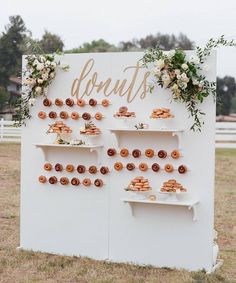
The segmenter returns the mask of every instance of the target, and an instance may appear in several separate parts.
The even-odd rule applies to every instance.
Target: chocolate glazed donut
[[[71,179],[71,184],[74,186],[78,186],[80,184],[80,180],[77,178],[75,177]]]
[[[51,100],[50,100],[47,98],[46,97],[43,101],[43,105],[47,107],[51,106],[52,104]]]
[[[90,100],[89,98],[89,105],[93,107],[97,105],[97,100],[91,98]]]
[[[96,174],[97,172],[97,167],[95,166],[90,166],[89,169],[89,173],[92,174]]]
[[[74,100],[70,98],[67,98],[65,101],[66,105],[70,107],[72,107],[74,104]]]
[[[51,176],[53,177],[50,177],[48,181],[49,181],[50,184],[56,184],[57,182],[57,177],[55,176]]]
[[[108,173],[109,173],[109,168],[104,166],[103,165],[100,169],[100,173],[104,175]]]
[[[151,168],[153,168],[151,169],[155,172],[157,172],[161,169],[160,168],[159,164],[155,163],[153,163]]]
[[[167,154],[168,153],[164,150],[160,150],[159,152],[158,150],[158,157],[161,158],[166,158]]]
[[[134,149],[132,152],[132,156],[135,158],[139,158],[141,155],[141,151],[138,149]]]
[[[131,171],[135,169],[135,167],[134,163],[127,163],[127,164],[126,166],[127,170]]]
[[[109,148],[107,151],[107,155],[110,156],[114,156],[116,154],[116,150],[113,148]]]
[[[94,184],[96,187],[102,187],[103,185],[103,181],[100,179],[95,179]]]
[[[91,119],[91,115],[88,113],[86,112],[82,114],[82,118],[85,120],[90,120]]]
[[[77,170],[77,172],[81,174],[85,173],[86,169],[87,168],[83,165],[78,165]]]
[[[53,111],[51,111],[50,113],[49,111],[49,115],[48,113],[49,118],[53,119],[57,118],[57,113]]]
[[[58,172],[63,170],[63,166],[61,164],[57,163],[56,165],[55,163],[55,170]]]
[[[178,168],[178,172],[181,174],[183,174],[187,172],[187,167],[184,165],[180,165]]]

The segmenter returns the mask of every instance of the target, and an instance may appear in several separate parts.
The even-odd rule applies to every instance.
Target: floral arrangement
[[[63,64],[57,59],[56,55],[48,55],[44,54],[42,55],[27,55],[25,59],[27,63],[24,71],[23,72],[25,79],[23,82],[23,90],[21,98],[19,102],[17,111],[16,116],[17,125],[20,126],[25,124],[25,120],[31,118],[30,113],[30,107],[35,105],[37,97],[42,96],[47,96],[49,87],[52,82],[56,76],[57,68],[59,67],[66,72],[69,68],[68,64]]]
[[[201,116],[205,114],[198,107],[199,103],[203,102],[205,98],[212,94],[214,98],[216,95],[216,83],[208,81],[201,71],[207,70],[208,67],[205,63],[206,59],[211,53],[212,49],[216,48],[221,45],[226,46],[236,46],[236,42],[232,40],[230,41],[225,40],[224,36],[221,36],[218,40],[210,39],[204,48],[197,47],[194,55],[187,58],[185,51],[181,49],[177,49],[165,52],[159,48],[155,48],[147,50],[142,60],[144,66],[149,68],[152,64],[151,74],[153,75],[153,83],[150,84],[150,92],[154,91],[156,85],[160,85],[162,88],[171,89],[173,100],[186,104],[187,109],[192,117],[195,119],[190,129],[194,131],[201,131],[201,126],[205,123],[201,120]]]

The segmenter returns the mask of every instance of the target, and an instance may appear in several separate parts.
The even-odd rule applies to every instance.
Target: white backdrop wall
[[[171,92],[157,87],[154,93],[146,95],[144,99],[140,98],[140,91],[131,103],[127,102],[127,93],[123,97],[113,94],[106,98],[112,103],[107,109],[99,105],[93,108],[88,105],[82,108],[76,105],[71,108],[65,105],[61,108],[54,105],[49,108],[43,106],[41,98],[31,110],[32,117],[23,130],[22,139],[21,213],[20,247],[24,249],[69,255],[88,256],[95,259],[107,259],[118,262],[131,262],[141,264],[150,264],[161,267],[166,266],[195,270],[203,268],[212,270],[212,256],[214,213],[214,153],[215,105],[213,98],[209,96],[200,107],[206,114],[204,119],[205,124],[200,134],[189,131],[192,121],[189,117],[184,105],[171,101]],[[77,172],[69,173],[45,172],[43,168],[45,161],[42,152],[33,145],[39,143],[51,143],[56,139],[53,134],[47,135],[48,124],[53,123],[53,119],[40,120],[37,115],[39,111],[54,111],[58,113],[62,110],[73,111],[94,113],[100,111],[105,117],[100,121],[93,121],[102,131],[102,135],[95,142],[104,145],[101,157],[101,165],[97,164],[96,153],[85,149],[74,148],[70,149],[51,148],[48,152],[47,161],[51,163],[72,164],[96,165],[98,168],[103,165],[108,166],[111,170],[110,174],[104,176],[99,173],[93,176],[87,172],[81,176]],[[127,86],[132,80],[135,69],[126,66],[135,66],[142,57],[143,53],[134,53],[76,54],[66,55],[62,58],[71,66],[69,72],[58,71],[57,76],[50,88],[48,98],[53,101],[57,98],[65,99],[71,97],[72,82],[81,75],[81,71],[88,60],[93,59],[94,65],[81,84],[79,95],[81,97],[88,81],[94,72],[97,72],[97,82],[104,81],[111,77],[113,84],[119,79],[127,79]],[[129,132],[120,134],[120,146],[118,147],[115,136],[107,129],[118,127],[122,129],[124,123],[112,117],[123,104],[136,113],[136,119],[128,125],[133,128],[134,123],[145,122],[150,124],[150,128],[157,128],[159,122],[149,119],[153,108],[169,107],[175,116],[167,125],[172,128],[184,129],[181,148],[183,155],[178,161],[168,157],[163,161],[156,156],[151,159],[144,156],[135,160],[130,154],[126,159],[119,156],[108,157],[106,153],[108,148],[116,148],[118,152],[120,148],[126,147],[130,150],[153,148],[156,152],[161,149],[170,152],[178,147],[178,138],[170,133],[149,133]],[[168,205],[134,204],[134,216],[131,212],[130,206],[121,200],[129,194],[124,189],[133,178],[141,175],[147,177],[154,190],[159,190],[163,182],[174,178],[188,189],[188,197],[198,199],[198,221],[193,221],[192,212],[185,207]],[[38,183],[38,175],[53,176],[63,176],[94,179],[98,177],[104,179],[105,185],[102,189],[67,186]],[[112,169],[115,161],[120,161],[124,164],[146,162],[150,165],[156,161],[162,167],[167,163],[172,163],[175,167],[184,163],[190,170],[181,176],[178,172],[168,173],[162,170],[156,174],[150,169],[143,174],[137,169],[130,171],[124,169],[119,172]],[[79,128],[84,125],[83,119],[76,120],[68,119],[63,121],[73,129],[72,137],[79,137]],[[206,75],[209,80],[215,81],[215,52],[207,62],[210,67]],[[133,97],[140,85],[147,70],[139,69],[131,96]],[[82,97],[87,101],[92,97],[99,101],[105,98],[104,93],[94,89],[89,96]]]

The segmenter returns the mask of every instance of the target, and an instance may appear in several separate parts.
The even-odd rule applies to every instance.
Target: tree
[[[0,87],[0,110],[2,110],[8,103],[10,98],[10,94],[2,87]]]
[[[5,28],[5,32],[3,32],[0,38],[0,85],[6,87],[8,82],[8,78],[12,75],[18,75],[21,70],[21,57],[23,53],[23,49],[22,47],[25,38],[28,32],[25,26],[25,24],[21,16],[17,15],[18,16],[12,16],[8,18],[10,22]]]
[[[235,78],[234,78],[230,76],[226,76],[223,78],[217,78],[217,95],[219,102],[217,106],[217,115],[229,115],[232,107],[232,98],[235,96],[236,92],[236,83]]]
[[[71,50],[66,51],[66,53],[82,53],[99,52],[110,52],[119,51],[119,49],[114,45],[109,43],[102,39],[98,39],[100,40],[93,40],[90,44],[89,42],[85,42],[84,44],[77,48],[75,48]]]
[[[41,47],[43,53],[53,53],[57,51],[63,51],[64,44],[62,40],[59,35],[54,34],[49,32],[46,30],[41,40],[35,42]]]

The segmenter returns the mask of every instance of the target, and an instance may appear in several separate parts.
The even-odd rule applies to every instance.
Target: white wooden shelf
[[[182,149],[182,135],[185,130],[183,129],[174,129],[169,128],[163,129],[162,128],[158,129],[138,129],[140,130],[130,128],[132,129],[123,128],[125,129],[119,128],[110,128],[106,130],[108,130],[113,134],[115,135],[117,143],[117,146],[120,147],[120,134],[125,133],[136,133],[140,134],[149,133],[172,133],[172,136],[177,136],[178,138],[178,148],[181,149]]]
[[[100,164],[101,160],[101,156],[103,145],[76,145],[58,144],[44,144],[38,143],[40,144],[34,144],[36,148],[38,148],[42,150],[44,157],[45,161],[49,160],[48,159],[48,150],[50,150],[50,148],[66,149],[71,150],[71,149],[76,150],[80,150],[82,149],[89,150],[89,152],[96,152],[97,154],[97,163]]]
[[[193,221],[197,221],[198,217],[197,216],[197,205],[199,204],[199,200],[195,200],[179,201],[175,201],[161,200],[151,201],[147,199],[141,199],[143,200],[132,198],[122,198],[121,200],[126,203],[129,204],[130,208],[131,208],[132,216],[134,216],[134,205],[137,204],[157,205],[162,205],[177,206],[186,207],[193,212]]]

